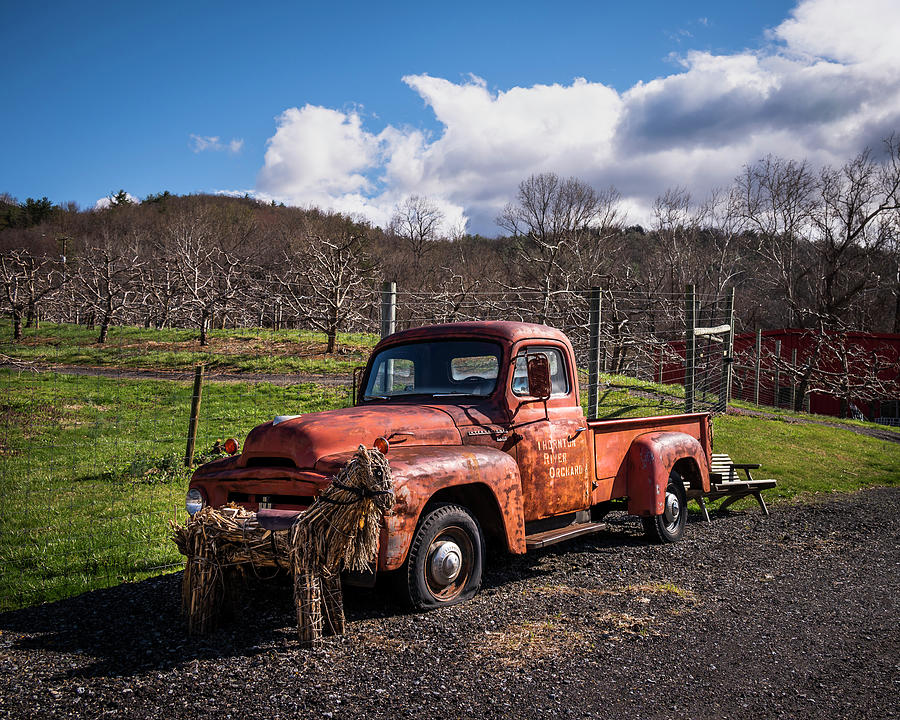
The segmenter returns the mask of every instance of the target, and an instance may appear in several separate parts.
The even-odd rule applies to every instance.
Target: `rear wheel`
[[[463,507],[451,504],[441,504],[430,509],[420,521],[410,549],[405,568],[406,587],[410,604],[417,609],[431,609],[458,603],[474,596],[481,584],[484,549],[483,535],[476,519]]]
[[[661,515],[641,518],[645,533],[651,541],[661,543],[675,543],[683,538],[687,516],[687,499],[682,476],[674,469],[670,474],[666,490],[664,511]]]

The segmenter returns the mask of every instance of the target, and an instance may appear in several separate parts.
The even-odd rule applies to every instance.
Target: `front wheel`
[[[483,535],[476,519],[463,507],[451,504],[442,504],[434,507],[421,519],[409,551],[404,573],[409,602],[415,609],[426,610],[451,605],[471,598],[480,589],[484,549]]]
[[[687,516],[687,499],[683,479],[677,471],[673,470],[670,474],[666,490],[664,512],[660,515],[642,518],[644,532],[651,541],[661,543],[675,543],[683,538]]]

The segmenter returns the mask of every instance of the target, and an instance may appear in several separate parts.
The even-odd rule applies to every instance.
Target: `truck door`
[[[514,359],[508,391],[509,408],[512,415],[511,430],[519,437],[514,448],[522,479],[525,522],[588,508],[590,503],[589,443],[585,417],[578,401],[578,390],[573,368],[569,367],[565,348],[548,345],[529,345],[519,350]],[[544,353],[551,364],[552,396],[546,402],[529,394],[527,372],[527,354]]]

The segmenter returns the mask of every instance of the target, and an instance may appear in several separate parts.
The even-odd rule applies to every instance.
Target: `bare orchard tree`
[[[20,248],[3,252],[0,256],[0,281],[3,287],[3,300],[11,314],[13,322],[13,340],[21,339],[23,317],[33,318],[34,323],[37,323],[39,303],[51,298],[66,282],[67,276],[63,270],[63,264],[56,259],[46,256],[35,257],[27,250]]]
[[[183,295],[185,309],[191,312],[199,329],[201,347],[209,344],[208,334],[214,317],[218,312],[224,318],[247,281],[248,241],[252,228],[245,218],[237,218],[217,213],[215,208],[195,203],[170,214],[166,222],[167,243]]]
[[[547,322],[554,294],[571,292],[575,286],[581,284],[580,275],[584,269],[579,261],[579,245],[595,245],[593,252],[602,245],[604,235],[602,225],[604,218],[617,217],[618,196],[614,190],[599,195],[589,184],[575,178],[562,179],[554,173],[543,173],[530,176],[519,185],[516,204],[508,204],[496,221],[499,226],[510,234],[514,240],[523,284],[539,296],[535,309],[538,322]],[[591,233],[600,233],[595,240],[591,238]]]
[[[736,179],[737,210],[746,228],[756,238],[755,253],[766,269],[758,275],[758,281],[779,296],[787,312],[783,320],[791,327],[798,322],[801,304],[801,288],[812,270],[807,258],[804,240],[808,235],[815,206],[816,178],[807,163],[769,156],[752,165],[747,165]]]
[[[106,342],[110,325],[116,320],[135,297],[141,265],[140,252],[136,237],[125,228],[113,222],[103,222],[85,250],[78,259],[76,292],[90,312],[90,317],[101,327],[97,342],[101,344]]]
[[[812,347],[797,378],[797,393],[801,398],[814,386],[829,352],[834,355],[829,338],[847,329],[848,320],[860,314],[853,312],[869,290],[877,289],[878,278],[873,269],[872,257],[882,253],[891,241],[892,217],[900,208],[900,148],[893,137],[886,141],[887,152],[884,160],[876,161],[868,149],[838,169],[824,167],[816,177],[802,164],[769,158],[746,171],[738,180],[748,227],[759,234],[758,250],[773,277],[779,278],[779,290],[790,311],[789,321],[814,329]]]
[[[890,215],[900,209],[900,148],[890,138],[887,142],[890,152],[887,162],[877,163],[867,149],[840,169],[824,168],[818,180],[817,206],[812,218],[813,272],[809,276],[809,305],[807,312],[826,321],[830,326],[846,319],[849,310],[865,291],[875,288],[878,279],[870,266],[870,257],[888,247],[890,239]]]
[[[179,273],[177,260],[166,253],[164,244],[154,244],[155,261],[146,263],[141,266],[140,284],[142,296],[141,304],[145,326],[159,329],[169,326],[174,312],[183,305],[183,291]]]
[[[327,354],[337,351],[337,333],[359,314],[357,295],[371,277],[371,266],[366,254],[367,236],[371,229],[342,215],[323,213],[309,216],[283,252],[284,270],[279,276],[280,298],[298,316],[312,327],[325,333],[327,338]]]
[[[610,286],[615,284],[619,269],[619,255],[624,237],[625,213],[621,205],[621,195],[615,187],[610,186],[602,190],[594,192],[594,197],[596,202],[594,216],[586,232],[576,233],[574,247],[575,261],[579,271],[582,289],[603,285]]]
[[[431,200],[425,196],[411,195],[398,204],[388,226],[389,233],[400,239],[412,253],[417,265],[421,260],[428,253],[439,236],[444,216],[438,206]]]
[[[727,287],[733,287],[741,272],[741,266],[743,259],[742,242],[743,235],[739,209],[740,200],[734,188],[723,190],[717,188],[712,190],[702,205],[702,215],[706,232],[707,241],[704,245],[704,256],[702,265],[706,288],[715,297],[721,297]]]
[[[700,243],[702,213],[685,187],[668,188],[663,196],[657,197],[653,205],[652,248],[647,265],[648,285],[661,292],[680,293],[688,282],[695,282],[697,265],[696,252]]]

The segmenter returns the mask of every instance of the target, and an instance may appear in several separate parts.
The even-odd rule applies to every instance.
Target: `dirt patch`
[[[289,374],[243,373],[224,373],[207,371],[204,375],[204,382],[247,383],[266,383],[283,386],[306,383],[313,383],[328,387],[349,387],[353,384],[351,375],[337,374],[321,375],[293,373]],[[130,369],[61,365],[38,365],[33,368],[39,372],[53,372],[83,376],[96,376],[140,380],[161,380],[183,382],[193,382],[194,371],[135,369]]]
[[[87,594],[70,600],[0,615],[0,717],[7,717],[246,718],[546,718],[898,718],[900,583],[900,489],[876,489],[805,505],[777,505],[768,519],[755,510],[717,516],[708,525],[692,513],[684,541],[675,545],[647,545],[635,520],[611,513],[608,531],[521,557],[497,556],[489,563],[482,591],[469,603],[430,613],[406,614],[378,591],[347,592],[348,633],[311,652],[298,648],[288,585],[275,582],[250,587],[238,620],[203,639],[188,640],[179,610],[179,574]]]

